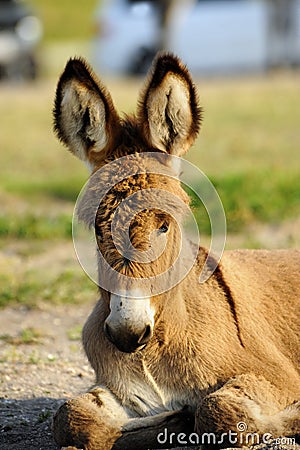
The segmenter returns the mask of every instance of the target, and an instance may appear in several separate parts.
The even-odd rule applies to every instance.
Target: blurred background
[[[52,110],[56,84],[68,58],[77,55],[86,56],[110,90],[119,111],[127,112],[135,109],[137,95],[154,54],[162,48],[174,51],[189,65],[199,90],[200,101],[205,111],[201,135],[186,157],[203,170],[216,186],[226,211],[228,226],[227,248],[246,247],[259,248],[294,247],[300,244],[300,8],[300,0],[155,0],[149,1],[127,0],[78,1],[64,0],[34,0],[26,1],[0,0],[0,294],[0,306],[18,303],[31,307],[46,302],[81,302],[95,298],[96,289],[81,270],[73,251],[71,227],[73,208],[78,194],[88,176],[85,168],[57,142],[52,131]],[[209,223],[194,199],[195,210],[204,244],[208,244]]]

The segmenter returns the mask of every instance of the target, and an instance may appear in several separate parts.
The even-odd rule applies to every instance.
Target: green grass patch
[[[4,307],[10,304],[21,304],[30,307],[35,307],[41,302],[50,302],[54,304],[75,303],[80,303],[94,299],[97,291],[97,287],[83,272],[78,263],[78,268],[71,270],[70,269],[64,270],[58,275],[49,274],[38,270],[39,269],[21,272],[15,279],[11,274],[0,274],[0,283],[1,287],[0,298],[0,307]]]
[[[28,177],[24,178],[20,177],[15,179],[8,177],[1,180],[1,185],[4,190],[10,193],[18,194],[39,200],[43,203],[43,196],[52,198],[56,200],[63,200],[75,203],[77,197],[85,181],[80,174],[74,177],[71,173],[67,177],[61,178],[56,177],[51,179],[30,179]]]
[[[53,415],[53,411],[49,410],[43,409],[40,413],[38,417],[38,423],[43,423],[47,421]]]
[[[25,328],[21,330],[19,334],[17,336],[5,335],[0,335],[0,340],[1,340],[6,343],[13,345],[21,345],[23,344],[28,345],[37,344],[39,343],[42,336],[42,335],[41,331],[31,327],[27,328]]]
[[[211,181],[214,185],[220,197],[223,204],[226,216],[228,232],[241,232],[249,225],[257,222],[264,223],[279,223],[289,218],[296,218],[300,213],[300,202],[299,198],[300,186],[300,178],[298,172],[292,172],[286,173],[276,172],[260,171],[225,175],[222,177],[213,177]],[[207,234],[210,232],[210,223],[205,209],[197,197],[190,191],[195,216],[199,226],[200,232]]]
[[[86,0],[83,2],[75,2],[72,0],[43,0],[42,2],[38,0],[31,0],[31,4],[35,6],[36,10],[43,21],[44,31],[44,37],[46,41],[60,40],[65,39],[87,39],[91,37],[93,29],[93,14],[98,1],[94,0]]]
[[[36,239],[71,238],[72,234],[72,225],[71,223],[72,217],[66,214],[62,214],[52,217],[46,215],[36,214],[33,212],[18,215],[9,214],[3,215],[0,214],[0,237],[7,237],[19,239]]]
[[[82,325],[77,325],[67,330],[67,335],[69,340],[72,341],[79,341],[81,340],[82,330]]]
[[[300,178],[298,172],[291,171],[287,172],[260,170],[253,172],[252,171],[212,177],[212,181],[220,197],[224,207],[229,232],[241,232],[250,224],[257,223],[279,223],[286,219],[297,217],[300,213],[300,203],[299,199],[300,185]],[[72,213],[67,214],[61,211],[48,213],[35,212],[34,208],[22,214],[16,213],[0,214],[0,237],[7,237],[19,239],[33,239],[72,238]],[[47,203],[47,194],[52,199],[57,195],[59,199],[75,200],[79,190],[77,186],[64,180],[51,186],[46,184],[38,190],[43,194],[43,201]],[[210,233],[210,222],[205,209],[192,191],[188,191],[192,201],[192,206],[201,232],[206,234]],[[30,181],[26,186],[28,196],[30,192],[36,192],[36,183],[30,184]],[[208,205],[210,214],[214,214],[214,205]],[[21,192],[22,188],[18,184],[14,187],[16,192]],[[195,190],[201,193],[201,186]]]

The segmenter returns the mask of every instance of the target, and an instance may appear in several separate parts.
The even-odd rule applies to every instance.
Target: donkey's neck
[[[200,276],[207,265],[208,270],[212,261],[209,261],[207,249],[200,247],[198,250],[197,258],[192,268],[185,278],[179,284],[169,291],[164,294],[163,310],[160,316],[159,325],[159,329],[164,330],[164,339],[166,344],[171,341],[176,342],[181,346],[186,342],[193,345],[191,335],[192,337],[196,332],[199,336],[207,326],[209,320],[221,329],[224,325],[222,319],[229,308],[224,295],[219,287],[214,275],[204,283],[200,283]],[[211,293],[213,289],[216,301],[212,303],[212,298]]]
[[[189,255],[189,242],[185,249],[185,255],[182,259],[182,263],[176,275],[179,280],[182,276],[184,278],[170,290],[164,294],[165,296],[163,312],[164,319],[171,323],[172,332],[178,335],[182,333],[185,334],[189,321],[189,314],[187,306],[187,293],[191,290],[195,290],[195,265],[190,269],[189,267],[190,261],[193,261],[192,246]],[[187,272],[186,276],[182,275]]]

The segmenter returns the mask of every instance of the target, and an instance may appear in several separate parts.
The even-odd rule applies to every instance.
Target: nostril
[[[146,344],[150,339],[152,336],[152,328],[150,324],[148,324],[145,328],[145,329],[143,333],[140,337],[138,341],[138,344],[143,345],[141,344]]]

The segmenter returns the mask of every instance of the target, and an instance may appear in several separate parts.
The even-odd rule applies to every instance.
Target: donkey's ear
[[[168,53],[160,53],[155,60],[144,89],[140,97],[138,107],[138,120],[144,136],[150,146],[179,156],[186,152],[195,139],[200,128],[201,112],[198,102],[196,90],[188,70],[178,58]]]
[[[113,105],[111,97],[105,88],[101,84],[87,63],[82,59],[70,59],[66,66],[57,86],[54,110],[54,128],[56,133],[59,138],[72,152],[89,166],[94,167],[97,163],[99,157],[99,153],[104,150],[106,151],[113,147],[120,125],[119,117]]]

